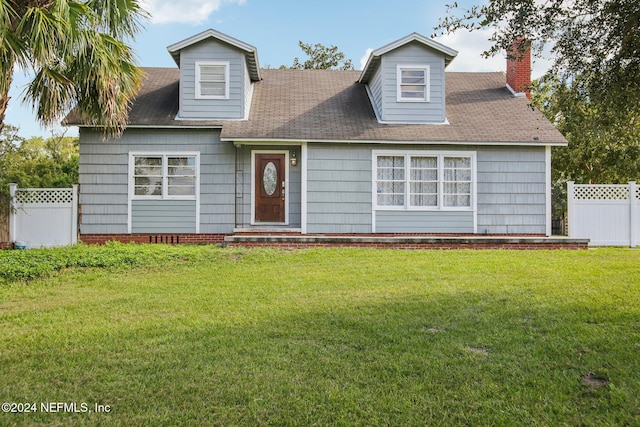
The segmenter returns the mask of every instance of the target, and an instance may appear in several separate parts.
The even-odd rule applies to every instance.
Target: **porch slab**
[[[574,239],[566,237],[514,236],[436,236],[394,235],[390,236],[368,235],[353,235],[349,236],[337,235],[284,235],[262,234],[255,233],[225,236],[224,243],[230,246],[262,246],[296,248],[319,247],[365,247],[411,249],[520,249],[524,250],[543,249],[588,249],[589,239]]]

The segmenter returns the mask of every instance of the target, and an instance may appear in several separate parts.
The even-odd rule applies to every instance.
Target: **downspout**
[[[234,144],[235,154],[235,159],[234,182],[234,229],[238,228],[239,219],[238,214],[238,190],[239,182],[238,178],[239,164],[239,159],[238,146]]]

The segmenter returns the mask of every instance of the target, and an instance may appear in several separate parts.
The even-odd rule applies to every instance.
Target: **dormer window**
[[[195,95],[197,99],[229,99],[229,62],[196,62],[196,88]]]
[[[422,66],[407,66],[397,65],[397,102],[430,102],[430,90],[429,86],[430,74],[430,68],[428,65]]]

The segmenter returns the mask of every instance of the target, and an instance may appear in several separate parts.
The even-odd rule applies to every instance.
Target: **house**
[[[260,69],[256,47],[212,29],[167,47],[178,68],[145,68],[145,82],[132,106],[127,129],[119,139],[103,140],[102,130],[84,124],[72,112],[65,123],[80,126],[80,235],[85,243],[112,240],[191,242],[229,242],[258,233],[303,237],[462,236],[548,237],[551,233],[551,147],[566,145],[566,140],[542,114],[532,107],[524,93],[517,93],[505,83],[505,73],[457,73],[444,71],[458,52],[416,32],[373,51],[362,71],[299,70]],[[530,76],[528,62],[510,61],[507,74],[515,74]]]

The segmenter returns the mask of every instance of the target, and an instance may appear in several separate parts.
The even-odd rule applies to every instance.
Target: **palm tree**
[[[141,70],[136,66],[132,49],[126,44],[126,40],[133,38],[141,28],[141,22],[149,16],[136,0],[0,0],[0,58],[2,65],[0,76],[0,131],[3,126],[9,98],[8,94],[15,66],[34,72],[34,76],[24,91],[23,100],[33,107],[38,121],[44,125],[50,125],[58,121],[73,107],[87,124],[103,126],[107,134],[119,134],[126,125],[130,103],[140,87],[142,76]]]

